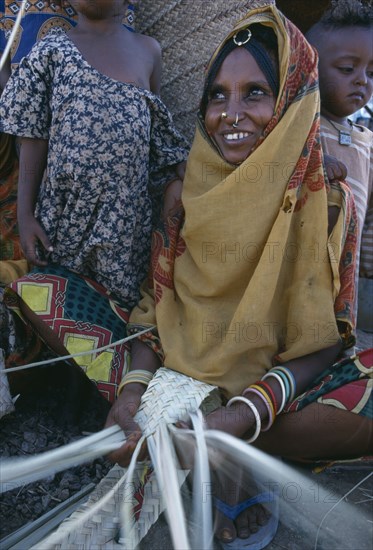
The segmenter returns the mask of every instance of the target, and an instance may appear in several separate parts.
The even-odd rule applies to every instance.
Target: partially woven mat
[[[120,548],[120,545],[114,540],[118,533],[121,503],[133,495],[124,494],[124,486],[123,482],[115,490],[115,485],[124,480],[127,470],[116,465],[100,483],[83,506],[66,519],[54,533],[35,546],[34,550],[58,549],[65,550],[86,549],[95,550]],[[154,434],[160,422],[173,423],[186,418],[189,412],[195,411],[199,408],[206,414],[220,406],[221,398],[217,388],[165,368],[159,368],[142,398],[141,405],[135,417],[147,438]],[[155,473],[152,472],[144,487],[144,498],[139,515],[135,522],[136,538],[139,543],[165,508],[160,493]],[[148,464],[138,464],[131,485],[136,492],[148,470]],[[179,471],[179,485],[183,483],[188,471]],[[90,517],[84,516],[89,511]]]

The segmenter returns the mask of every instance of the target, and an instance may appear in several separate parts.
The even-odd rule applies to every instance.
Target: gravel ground
[[[15,412],[0,419],[0,457],[21,456],[29,456],[59,447],[103,428],[109,406],[94,388],[81,407],[85,411],[81,414],[72,415],[69,409],[70,396],[68,387],[57,387],[48,385],[39,392],[33,391],[30,395],[17,399]],[[113,465],[102,457],[90,463],[60,472],[46,479],[20,487],[2,494],[0,502],[0,539],[50,510],[76,493],[90,483],[98,483]]]
[[[15,412],[0,419],[0,457],[21,456],[28,456],[58,447],[103,428],[109,406],[93,387],[85,392],[84,400],[80,400],[78,409],[71,405],[74,396],[69,385],[69,379],[63,385],[61,376],[57,381],[52,371],[50,371],[43,386],[31,387],[31,393],[17,399]],[[90,463],[64,471],[44,480],[21,487],[1,495],[0,506],[0,539],[11,533],[25,524],[36,519],[76,493],[90,483],[97,483],[108,471],[112,465],[103,457]],[[167,548],[168,532],[162,518],[150,539],[154,542],[144,547]],[[359,333],[359,348],[372,347],[373,334]],[[160,535],[162,541],[160,546],[155,542]]]

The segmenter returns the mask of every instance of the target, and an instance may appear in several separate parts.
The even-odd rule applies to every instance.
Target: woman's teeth
[[[234,133],[226,134],[225,137],[228,140],[239,140],[247,137],[250,135],[246,132],[236,132],[238,133]]]

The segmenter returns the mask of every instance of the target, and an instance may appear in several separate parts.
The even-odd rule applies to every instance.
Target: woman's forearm
[[[134,340],[131,347],[131,364],[130,371],[139,369],[146,370],[150,372],[155,373],[157,369],[161,366],[161,362],[159,358],[153,350],[143,342],[139,340]]]
[[[342,342],[337,342],[337,343],[329,347],[310,354],[284,363],[283,366],[289,368],[294,376],[296,383],[296,395],[303,393],[322,372],[336,361],[342,349]]]
[[[295,384],[294,391],[294,398],[304,392],[322,372],[333,364],[337,358],[342,348],[342,343],[339,342],[328,348],[286,362],[280,365],[290,370],[294,378]],[[242,403],[239,402],[234,404],[237,415],[235,418],[236,424],[235,428],[236,432],[235,435],[240,437],[245,436],[247,430],[253,426],[254,418],[244,405],[242,414]],[[275,399],[274,407],[276,411],[281,411],[287,400],[289,403],[289,396],[284,396],[282,386],[279,382],[276,375],[266,377],[265,382],[269,387]],[[250,400],[258,412],[262,422],[266,423],[269,418],[269,411],[262,398],[256,393],[250,392],[250,385],[248,394],[244,393]],[[213,423],[210,427],[214,427]]]

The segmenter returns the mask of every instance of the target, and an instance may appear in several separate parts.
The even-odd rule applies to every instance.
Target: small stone
[[[46,434],[39,434],[36,439],[35,444],[36,447],[40,450],[44,449],[46,447],[47,443],[47,438]]]
[[[23,441],[21,445],[21,450],[28,454],[33,454],[35,451],[35,447],[33,444],[26,441]]]
[[[58,497],[62,502],[70,497],[70,493],[69,489],[65,488],[63,489],[61,489],[58,493]]]
[[[51,501],[51,499],[50,495],[45,495],[41,497],[42,505],[42,506],[45,511],[48,507]]]
[[[35,432],[33,432],[26,431],[23,435],[25,441],[32,443],[35,443],[36,439],[36,435]]]

